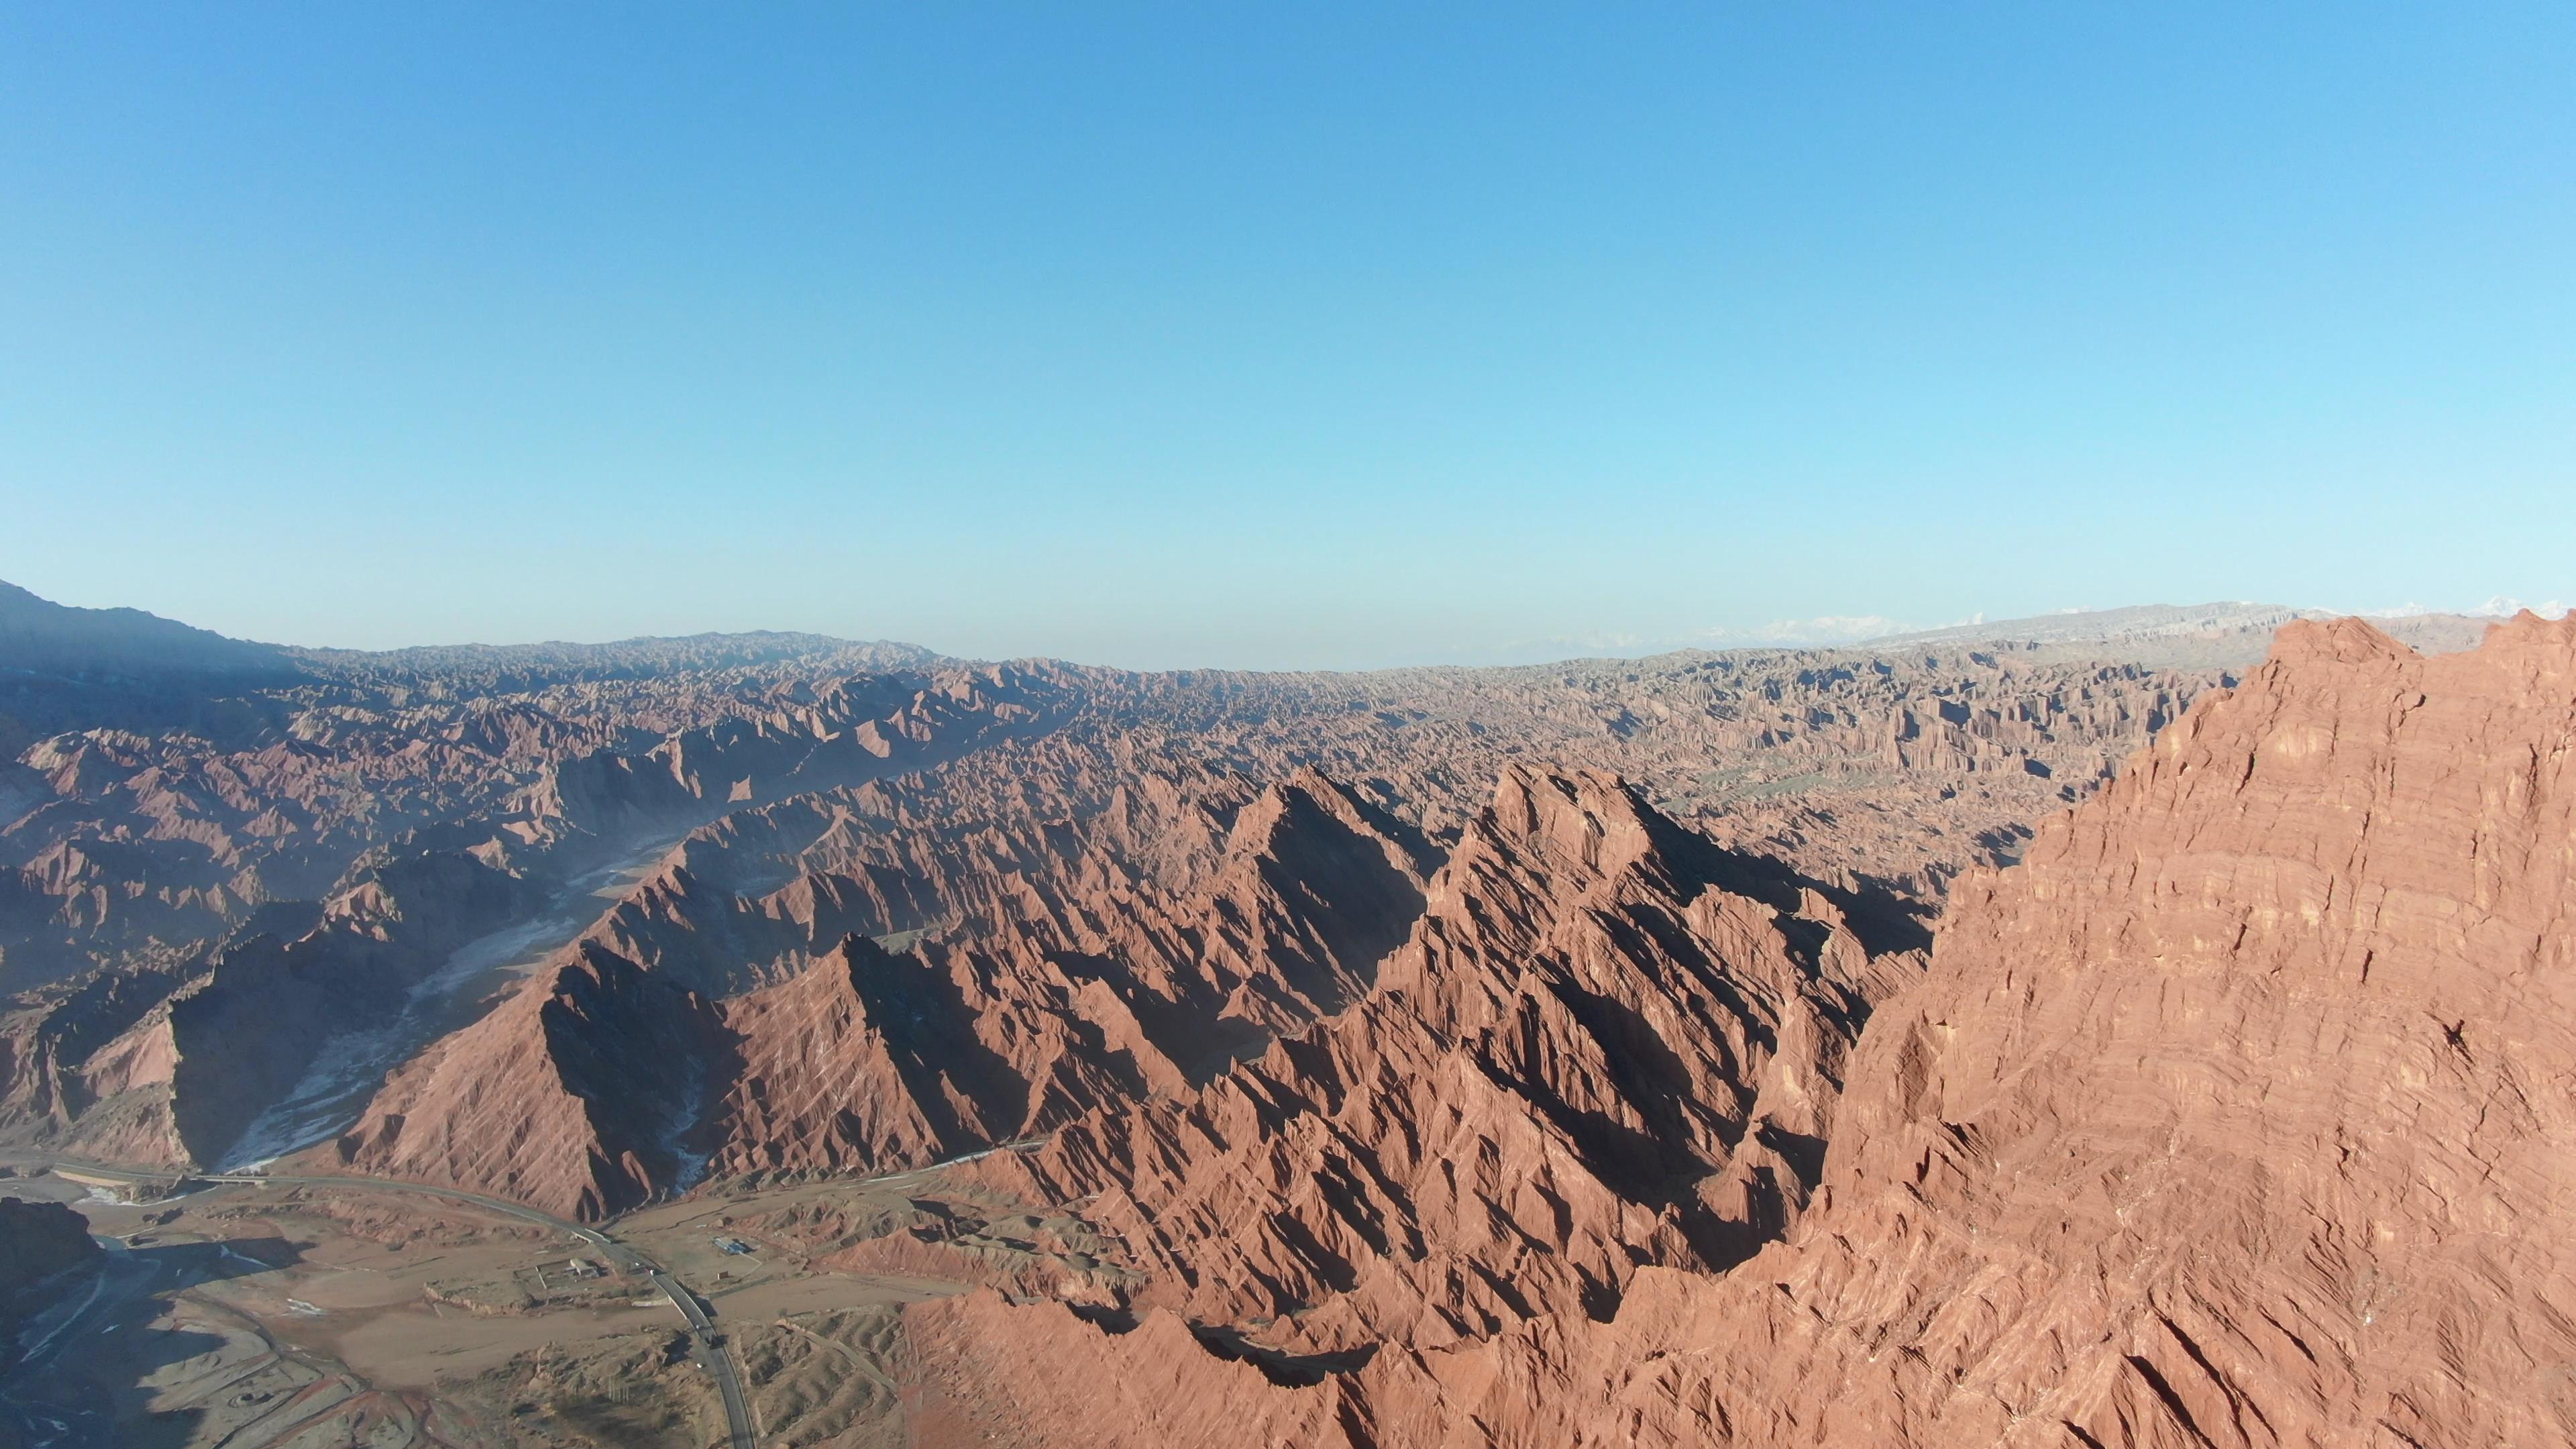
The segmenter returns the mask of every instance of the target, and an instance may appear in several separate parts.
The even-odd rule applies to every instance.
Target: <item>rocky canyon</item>
[[[2576,1440],[2576,1103],[2576,622],[2364,621],[2244,604],[2059,616],[1818,650],[1734,650],[1499,669],[1144,673],[784,634],[365,654],[248,644],[126,611],[65,610],[20,592],[0,598],[0,1148],[141,1172],[400,1183],[606,1226],[698,1202],[822,1271],[937,1285],[884,1320],[889,1432],[920,1446],[2488,1445]],[[82,1261],[87,1240],[50,1209],[11,1203],[17,1288]]]

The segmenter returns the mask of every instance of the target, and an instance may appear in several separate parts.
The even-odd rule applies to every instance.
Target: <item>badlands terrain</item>
[[[2377,625],[2246,604],[2050,616],[1820,651],[1766,650],[1371,674],[1140,673],[785,634],[356,654],[244,643],[129,611],[70,610],[0,588],[0,1188],[0,1444],[1863,1445],[2554,1444],[2576,1437],[2570,881],[2576,868],[2576,623],[2425,616]]]

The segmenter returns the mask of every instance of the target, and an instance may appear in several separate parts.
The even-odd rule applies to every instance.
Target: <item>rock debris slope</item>
[[[932,1443],[1484,1445],[2545,1445],[2576,1433],[2576,732],[2576,624],[2522,616],[2468,654],[2422,659],[2358,621],[2292,624],[2242,688],[2204,700],[2091,803],[2043,825],[2020,867],[1962,882],[1922,979],[1879,1007],[1851,1059],[1814,1199],[1782,1238],[1720,1273],[1690,1264],[1638,1267],[1609,1322],[1559,1310],[1452,1341],[1390,1323],[1374,1351],[1327,1364],[1269,1364],[1186,1319],[1200,1305],[1267,1290],[1251,1275],[1202,1283],[1136,1324],[983,1294],[912,1310]],[[1192,1180],[1226,1154],[1185,1145],[1156,1176]]]

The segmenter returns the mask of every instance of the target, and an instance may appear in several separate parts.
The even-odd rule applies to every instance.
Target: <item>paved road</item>
[[[463,1202],[569,1234],[589,1243],[607,1260],[628,1271],[647,1276],[681,1314],[692,1332],[695,1360],[716,1379],[729,1421],[732,1449],[759,1449],[747,1400],[730,1348],[716,1329],[703,1303],[679,1280],[640,1251],[601,1230],[559,1218],[513,1202],[467,1191],[373,1177],[240,1174],[188,1174],[197,1180],[217,1183],[387,1190]],[[33,1154],[16,1159],[129,1181],[169,1181],[179,1174]]]

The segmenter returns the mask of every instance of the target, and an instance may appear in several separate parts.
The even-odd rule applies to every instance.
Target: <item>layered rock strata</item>
[[[1962,883],[1922,981],[1880,1007],[1853,1056],[1813,1203],[1781,1239],[1728,1270],[1641,1267],[1607,1323],[1559,1313],[1428,1348],[1391,1332],[1364,1362],[1290,1383],[1164,1311],[1119,1334],[1053,1305],[1014,1306],[989,1293],[913,1311],[913,1337],[943,1429],[1046,1444],[1939,1445],[2544,1444],[2576,1437],[2576,1197],[2567,1192],[2566,1145],[2576,1139],[2576,854],[2576,625],[2525,617],[2498,627],[2476,653],[2423,659],[2358,622],[2293,624],[2243,688],[2205,700],[2092,803],[2042,826],[2022,866]]]

